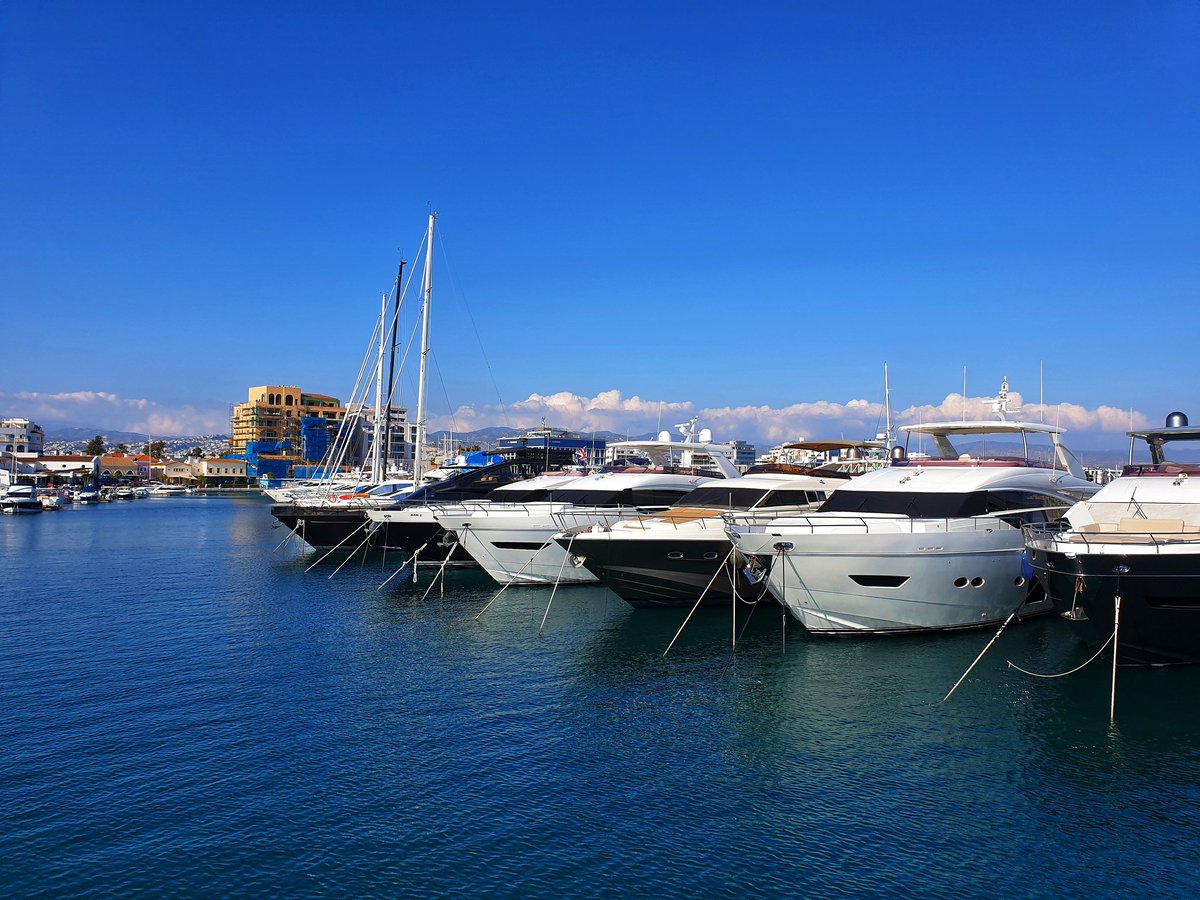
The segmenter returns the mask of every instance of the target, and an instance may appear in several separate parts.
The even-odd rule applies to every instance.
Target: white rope
[[[440,596],[444,596],[444,574],[445,568],[457,545],[458,544],[452,544],[445,558],[442,562],[438,570],[426,591],[422,596],[421,601],[425,600],[435,584],[437,584],[439,578],[443,578],[443,588]]]
[[[340,542],[336,546],[332,548],[308,567],[305,572],[309,571],[321,562],[331,554],[342,547],[345,543],[359,531],[366,527],[368,520],[364,519],[363,524],[359,526],[351,532]]]
[[[275,547],[272,553],[276,552],[290,542],[292,538],[296,536],[297,532],[295,527],[292,527],[284,541]],[[297,526],[302,520],[297,519]]]
[[[1116,633],[1114,632],[1091,658],[1078,667],[1067,672],[1056,674],[1043,674],[1031,672],[1023,669],[1016,665],[1012,661],[1008,661],[1008,666],[1026,675],[1037,678],[1050,679],[1064,677],[1075,673],[1083,669],[1097,658],[1108,646],[1113,640]]]
[[[331,580],[352,558],[357,554],[359,550],[365,548],[366,544],[370,541],[371,535],[368,533],[361,544],[337,567],[327,580]],[[365,563],[366,553],[364,549],[364,555],[363,560]]]
[[[571,546],[573,545],[574,534],[572,534],[569,539],[567,547],[549,600],[538,633],[540,635],[544,632],[544,628],[555,596],[561,580],[561,576],[567,561],[570,557]]]
[[[734,545],[725,559],[712,577],[688,614],[680,628],[664,652],[663,657],[667,656],[674,645],[682,634],[688,623],[701,604],[708,591],[722,571],[725,563],[730,559],[736,550],[736,545]]]
[[[418,555],[431,542],[432,537],[414,552],[414,554],[406,561],[382,583],[378,586],[376,590],[380,590],[385,586],[397,575],[401,572],[411,563],[415,561]]]
[[[1026,603],[1026,598],[1023,597],[1016,607],[1004,621],[996,633],[942,700],[943,703],[948,701],[965,680],[987,652],[996,642],[1012,620],[1016,617],[1020,609]]]
[[[488,602],[475,618],[477,622],[482,616],[517,579],[527,567],[531,565],[538,554],[553,543],[552,539],[543,544],[517,572],[512,577]]]

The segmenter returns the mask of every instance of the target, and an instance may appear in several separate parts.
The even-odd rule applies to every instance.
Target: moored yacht
[[[580,583],[597,581],[595,574],[569,560],[567,547],[555,544],[554,535],[561,530],[583,526],[610,526],[623,519],[665,508],[702,484],[740,477],[737,470],[716,444],[672,441],[665,431],[656,441],[626,441],[609,445],[616,455],[629,454],[635,462],[579,478],[539,501],[519,503],[490,503],[476,508],[435,514],[438,522],[498,582],[528,584]],[[703,469],[675,464],[676,454],[707,455],[713,468]],[[636,462],[644,454],[665,464],[644,466]]]
[[[62,509],[64,505],[64,500],[62,495],[57,489],[51,488],[44,488],[37,492],[38,500],[41,506],[44,511],[57,511]]]
[[[0,469],[0,512],[7,514],[24,514],[41,512],[43,507],[38,496],[37,476],[14,455]]]
[[[460,511],[503,499],[516,503],[542,500],[552,491],[575,479],[580,474],[558,470],[544,471],[545,458],[541,452],[513,451],[506,460],[452,478],[433,482],[406,497],[403,502],[387,509],[368,510],[366,514],[371,549],[419,556],[417,562],[473,566],[478,564],[461,545],[447,536],[437,517],[441,512]]]
[[[1187,417],[1177,412],[1169,415],[1163,428],[1131,432],[1130,465],[1092,497],[1071,507],[1057,527],[1028,526],[1025,535],[1029,561],[1056,607],[1089,644],[1097,648],[1118,635],[1117,663],[1124,665],[1163,665],[1200,662],[1200,459],[1200,428],[1188,425]],[[1144,440],[1150,452],[1149,464],[1133,464],[1133,445]]]
[[[998,623],[1018,609],[1023,616],[1050,611],[1050,602],[1024,569],[1022,525],[1057,519],[1071,504],[1096,492],[1097,486],[1085,480],[1081,464],[1060,440],[1061,429],[1043,424],[1007,421],[1007,381],[995,405],[1000,421],[963,421],[902,427],[907,439],[929,439],[935,451],[928,455],[894,449],[892,466],[859,476],[841,488],[813,515],[781,518],[767,524],[734,525],[730,535],[752,568],[765,569],[769,589],[809,631],[818,634],[898,633],[976,627]],[[971,438],[978,443],[971,454],[957,452],[950,439]],[[1048,442],[1045,456],[1029,446],[1031,439]]]
[[[14,483],[5,487],[0,494],[0,511],[4,514],[25,514],[41,512],[44,508],[36,493],[36,487],[31,484]]]
[[[687,493],[667,509],[606,524],[578,526],[555,535],[555,541],[565,552],[569,546],[572,564],[583,567],[629,604],[636,607],[665,607],[690,606],[703,597],[704,605],[729,605],[737,588],[739,597],[762,599],[764,588],[737,585],[730,561],[732,545],[725,528],[730,515],[751,516],[760,523],[782,516],[815,510],[833,491],[849,480],[852,475],[833,466],[820,470],[783,464],[764,464],[752,468],[742,477],[730,482],[710,482]],[[730,571],[731,577],[717,575],[723,565]]]

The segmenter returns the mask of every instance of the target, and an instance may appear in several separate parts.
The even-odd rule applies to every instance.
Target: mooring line
[[[364,520],[363,524],[350,533],[340,542],[334,547],[329,550],[322,556],[307,568],[306,567],[305,572],[309,571],[325,559],[331,554],[342,547],[347,541],[366,526],[368,520]]]
[[[664,652],[663,657],[667,656],[683,632],[692,617],[701,604],[708,591],[712,586],[716,579],[722,572],[725,562],[727,562],[736,550],[736,544],[730,550],[726,557],[722,562],[704,590],[693,606],[676,634]]]

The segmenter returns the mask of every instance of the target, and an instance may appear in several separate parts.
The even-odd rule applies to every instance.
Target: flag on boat
[[[585,465],[587,462],[587,454],[584,448],[581,447],[576,449],[575,456],[577,462],[581,465]]]

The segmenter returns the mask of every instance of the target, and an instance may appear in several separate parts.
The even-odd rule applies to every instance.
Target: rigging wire
[[[451,292],[458,297],[463,306],[480,350],[484,366],[487,370],[497,397],[502,419],[506,426],[510,426],[506,407],[494,376],[494,372],[486,353],[469,303],[465,295],[459,287],[454,275],[454,269],[450,262],[446,253],[446,236],[444,228],[441,232],[441,250],[443,259],[451,285]]]

